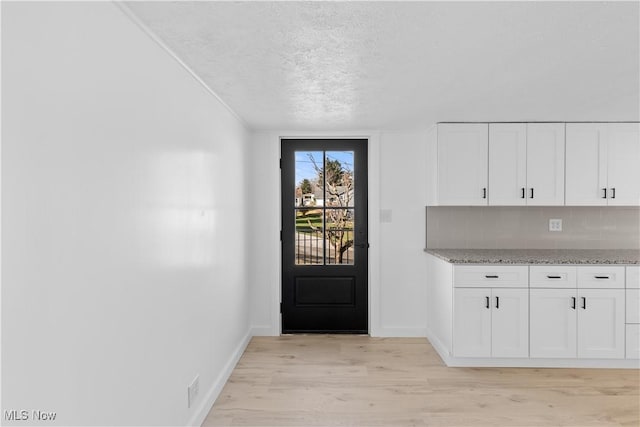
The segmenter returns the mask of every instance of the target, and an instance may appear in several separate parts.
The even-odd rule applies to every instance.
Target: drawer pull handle
[[[602,198],[605,199],[607,198],[607,189],[605,188],[603,188],[604,194]]]
[[[486,298],[486,308],[489,309],[490,307],[490,299],[487,295],[485,298]]]
[[[496,279],[500,277],[497,275],[485,275],[485,278],[492,279]]]
[[[483,188],[483,194],[482,198],[485,199],[487,198],[487,188]]]
[[[585,309],[586,309],[586,297],[582,297],[582,308]]]
[[[610,276],[593,276],[597,279],[610,279]]]
[[[561,279],[561,276],[553,275],[554,276],[550,275],[547,275],[547,278],[550,279]]]
[[[525,189],[524,187],[521,189],[522,193],[521,198],[524,199],[525,197]]]
[[[571,308],[575,310],[576,308],[576,297],[572,297],[572,306]]]

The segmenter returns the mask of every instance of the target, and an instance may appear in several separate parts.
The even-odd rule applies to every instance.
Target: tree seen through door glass
[[[354,202],[354,153],[350,151],[295,151],[295,264],[303,265],[353,264],[354,224],[355,219]]]

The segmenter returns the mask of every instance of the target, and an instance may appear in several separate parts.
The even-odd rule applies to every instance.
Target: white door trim
[[[359,138],[368,140],[368,233],[370,246],[369,253],[369,266],[368,289],[369,302],[368,306],[369,322],[369,335],[374,336],[379,336],[380,330],[380,249],[380,223],[379,219],[380,205],[380,131],[365,131],[355,132],[278,132],[279,136],[273,142],[278,144],[278,149],[271,152],[277,153],[278,159],[273,159],[272,164],[278,167],[281,151],[281,139],[304,139],[319,138],[332,139]],[[281,316],[280,312],[281,290],[281,245],[279,239],[273,243],[274,252],[277,256],[278,268],[274,269],[278,276],[273,278],[271,291],[272,299],[272,314],[271,319],[276,319],[271,326],[273,336],[279,336],[281,332]],[[281,197],[280,193],[281,183],[278,178],[277,196],[277,205],[278,213],[277,218],[281,218]],[[279,235],[281,224],[277,223],[272,226],[278,231],[268,235]]]

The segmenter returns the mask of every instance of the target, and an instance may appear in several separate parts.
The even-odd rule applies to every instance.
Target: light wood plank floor
[[[447,368],[425,338],[375,338],[347,335],[298,335],[293,336],[253,338],[204,423],[205,426],[463,426],[532,426],[555,425],[586,426],[621,425],[640,426],[640,372],[636,370],[575,369]]]

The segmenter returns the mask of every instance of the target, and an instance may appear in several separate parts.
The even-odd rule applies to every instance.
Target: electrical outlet
[[[187,391],[188,393],[188,408],[192,407],[199,393],[199,375],[197,375],[189,386]]]
[[[558,232],[562,231],[562,219],[550,219],[549,222],[549,231],[558,231]]]

